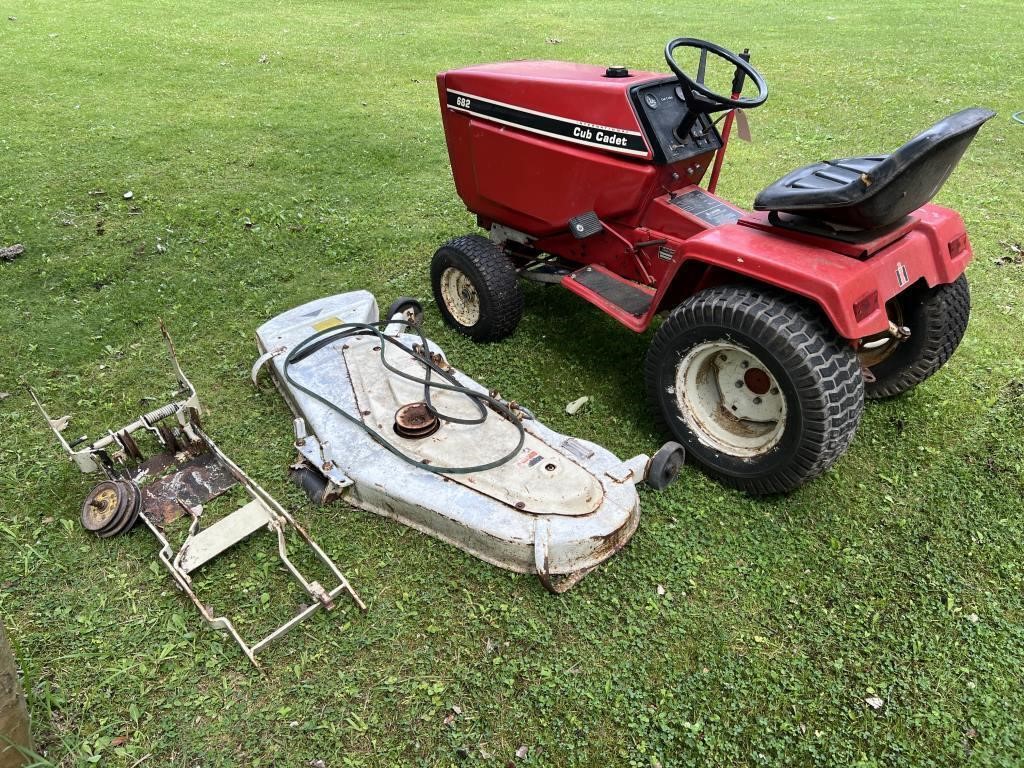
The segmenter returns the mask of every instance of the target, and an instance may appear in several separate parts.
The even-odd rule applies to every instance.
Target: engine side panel
[[[593,210],[602,218],[612,218],[629,213],[641,206],[656,174],[654,166],[625,161],[609,154],[597,153],[574,146],[557,145],[537,137],[507,130],[500,126],[471,122],[467,128],[474,181],[474,212],[530,234],[538,235],[567,230],[569,218]]]
[[[480,216],[541,238],[567,231],[569,218],[594,210],[602,220],[613,219],[635,224],[649,200],[666,190],[701,180],[712,152],[721,144],[716,131],[705,118],[694,129],[699,136],[680,143],[671,134],[686,109],[674,94],[673,79],[656,73],[634,72],[627,78],[609,78],[602,67],[558,62],[529,61],[481,65],[439,74],[438,79],[439,98],[456,189],[469,210]],[[655,109],[643,105],[647,96],[658,99]],[[640,108],[656,114],[654,118],[637,116]]]

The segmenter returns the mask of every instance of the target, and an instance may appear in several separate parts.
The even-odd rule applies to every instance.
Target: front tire
[[[909,339],[892,339],[876,342],[879,346],[862,347],[860,357],[862,365],[869,370],[874,379],[866,383],[866,396],[873,399],[891,398],[902,394],[917,386],[939,370],[950,358],[965,334],[970,314],[970,292],[966,275],[961,275],[956,281],[930,289],[909,291],[895,298],[889,305],[890,316],[897,325],[905,325],[910,331]]]
[[[679,305],[656,332],[644,365],[649,397],[660,419],[691,456],[711,474],[727,484],[755,495],[792,491],[827,470],[848,449],[860,420],[864,402],[864,384],[857,357],[815,308],[776,292],[747,286],[723,286],[699,292]]]
[[[466,235],[449,241],[436,251],[431,264],[431,278],[434,297],[444,321],[450,326],[477,342],[498,341],[512,334],[521,319],[524,301],[515,268],[505,253],[486,238],[478,235]]]

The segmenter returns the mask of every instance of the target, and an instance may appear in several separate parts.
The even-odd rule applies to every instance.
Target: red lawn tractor
[[[646,386],[656,412],[673,437],[711,474],[755,495],[790,491],[827,470],[850,445],[866,399],[897,396],[925,380],[947,361],[966,331],[970,305],[965,269],[972,255],[962,219],[956,212],[930,203],[992,111],[974,107],[949,116],[892,153],[819,162],[794,171],[760,191],[750,212],[714,195],[718,174],[737,110],[757,107],[767,100],[768,86],[748,58],[704,41],[680,37],[667,44],[664,55],[673,75],[552,61],[521,61],[473,66],[441,73],[437,79],[446,139],[457,192],[490,236],[466,235],[444,244],[432,258],[431,275],[435,298],[445,322],[478,342],[496,341],[514,332],[524,307],[519,279],[562,285],[636,332],[644,332],[658,313],[667,313],[645,357]],[[746,80],[757,94],[741,95]]]

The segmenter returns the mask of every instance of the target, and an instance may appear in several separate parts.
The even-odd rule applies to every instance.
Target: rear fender
[[[888,318],[884,310],[885,301],[890,297],[880,291],[878,270],[864,262],[836,253],[767,234],[751,228],[737,225],[727,225],[708,230],[687,240],[681,247],[684,260],[678,273],[689,285],[687,295],[708,287],[734,281],[738,277],[801,296],[819,306],[840,335],[852,340],[888,330]],[[854,308],[858,302],[872,303],[870,295],[876,293],[873,310],[857,313]],[[693,261],[706,266],[699,274],[692,266]]]

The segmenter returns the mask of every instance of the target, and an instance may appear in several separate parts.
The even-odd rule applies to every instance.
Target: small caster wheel
[[[307,465],[303,464],[291,468],[289,472],[289,479],[306,493],[311,502],[317,506],[325,506],[328,482],[325,476]]]
[[[395,299],[389,306],[382,318],[385,321],[389,321],[397,314],[403,315],[404,319],[412,325],[419,326],[423,323],[424,310],[420,301],[413,297],[403,296]]]
[[[654,455],[649,462],[645,481],[648,486],[655,490],[662,490],[669,486],[676,478],[685,460],[685,451],[680,444],[671,441],[664,444]]]

